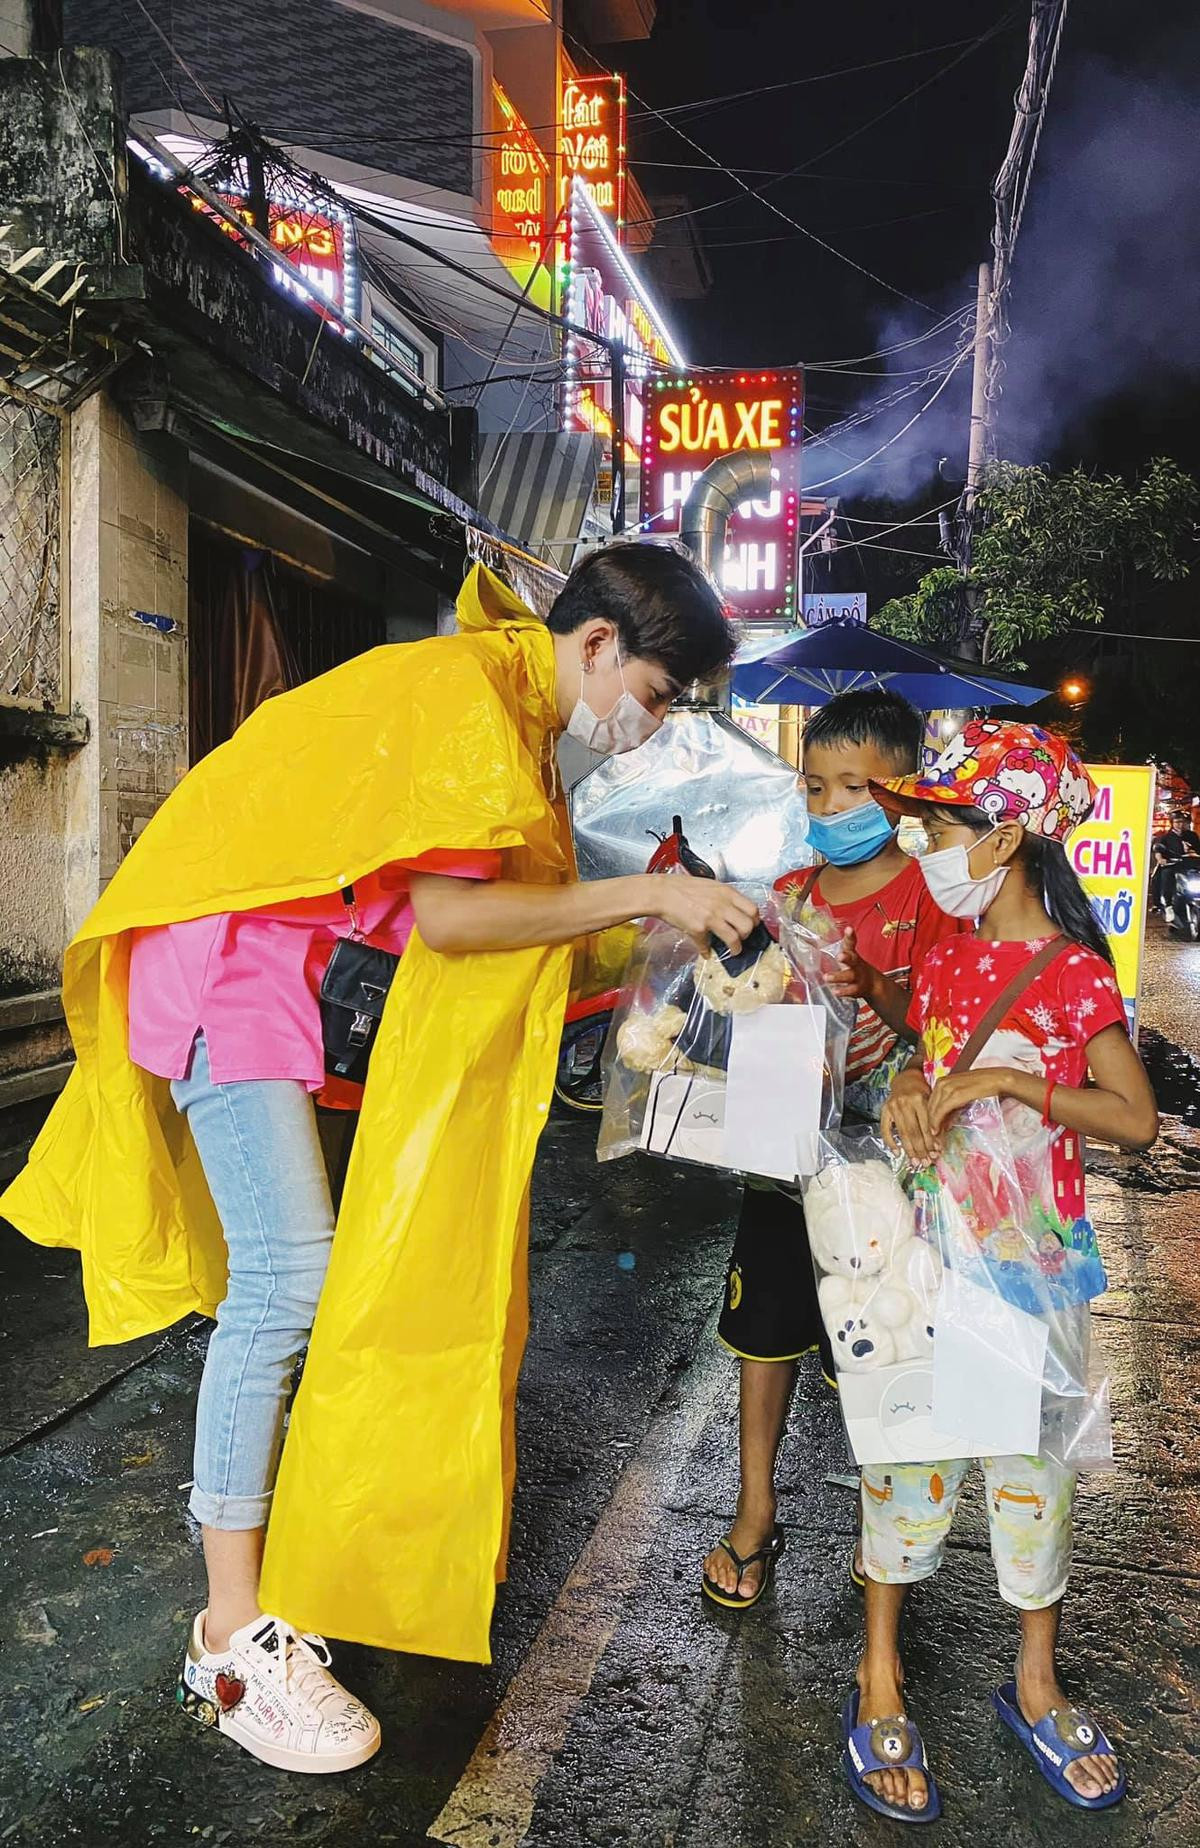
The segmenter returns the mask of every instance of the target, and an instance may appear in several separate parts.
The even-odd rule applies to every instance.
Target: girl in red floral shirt
[[[1106,1283],[1084,1202],[1081,1139],[1089,1135],[1127,1149],[1146,1149],[1157,1135],[1157,1112],[1148,1079],[1130,1040],[1107,946],[1062,845],[1091,809],[1096,793],[1087,772],[1062,740],[1034,726],[985,719],[969,723],[928,773],[871,785],[883,807],[922,818],[929,838],[921,869],[942,911],[979,921],[974,935],[951,938],[932,949],[917,976],[910,1024],[919,1037],[918,1055],[894,1083],[881,1123],[884,1137],[919,1169],[936,1161],[947,1125],[958,1111],[982,1098],[1001,1098],[1013,1132],[1050,1139],[1048,1198],[1034,1204],[1054,1251],[1045,1255],[1072,1301],[1085,1305]],[[1002,1598],[1019,1612],[1021,1641],[1013,1680],[995,1693],[994,1705],[1058,1795],[1078,1808],[1107,1809],[1125,1794],[1125,1778],[1106,1736],[1089,1716],[1071,1705],[1057,1677],[1056,1643],[1070,1560],[1075,1472],[1047,1455],[984,1459],[992,1550]],[[938,1570],[968,1463],[952,1460],[863,1469],[863,1549],[866,1580],[866,1638],[855,1689],[843,1715],[844,1767],[856,1797],[880,1813],[908,1822],[933,1821],[941,1809],[918,1729],[904,1713],[899,1617],[908,1585]],[[970,1069],[956,1074],[954,1063],[1014,977],[1041,955],[1043,964],[1032,983],[1013,996]]]

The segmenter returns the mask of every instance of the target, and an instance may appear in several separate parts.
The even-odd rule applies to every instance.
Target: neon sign
[[[550,165],[532,133],[499,84],[493,82],[493,119],[492,244],[503,263],[524,287],[543,257],[548,229],[547,212],[550,189]],[[529,290],[533,300],[545,308],[550,305],[551,277],[542,267]]]
[[[340,332],[345,332],[340,316],[359,317],[359,295],[353,219],[330,199],[298,199],[294,190],[286,196],[272,196],[268,201],[268,239],[283,260],[272,271],[277,287],[307,303]],[[253,227],[254,217],[244,194],[222,190],[217,194],[241,223]],[[189,193],[192,205],[235,242],[244,243],[236,227],[217,215],[201,197]]]
[[[742,449],[777,449],[784,446],[783,422],[784,404],[783,398],[736,400],[731,404],[706,398],[696,386],[682,402],[662,404],[659,418],[658,445],[660,454],[682,452],[712,456]]]
[[[771,457],[771,492],[741,504],[731,516],[720,576],[734,614],[742,620],[792,620],[796,610],[800,468],[804,393],[802,368],[789,368],[766,373],[694,373],[655,380],[648,386],[641,449],[641,520],[649,533],[678,533],[683,507],[697,479],[714,459],[725,454],[766,453]]]
[[[626,396],[625,406],[626,462],[636,468],[641,455],[644,384],[658,367],[682,365],[682,355],[611,227],[586,185],[578,179],[572,183],[566,262],[563,273],[565,314],[574,325],[622,344],[625,350]],[[608,437],[614,428],[610,361],[606,350],[575,331],[567,335],[565,351],[564,429],[597,432]]]
[[[602,76],[569,76],[564,80],[561,103],[561,132],[562,190],[560,204],[565,204],[573,181],[578,178],[588,189],[599,211],[613,224],[622,240],[625,215],[627,101],[623,76],[609,74]]]

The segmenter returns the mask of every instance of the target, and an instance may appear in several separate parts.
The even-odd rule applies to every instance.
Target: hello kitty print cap
[[[918,813],[922,804],[935,803],[979,809],[996,824],[1014,819],[1032,833],[1061,842],[1091,814],[1097,792],[1088,772],[1064,739],[1038,726],[994,719],[970,720],[927,772],[871,783],[871,790],[884,808],[903,813]]]

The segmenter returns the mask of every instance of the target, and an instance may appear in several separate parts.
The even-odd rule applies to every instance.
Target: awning
[[[600,459],[600,441],[590,433],[524,433],[480,435],[478,506],[488,520],[548,564],[566,574],[595,492]]]
[[[313,498],[314,510],[336,528],[339,515],[348,516],[370,534],[372,546],[383,555],[395,549],[398,562],[451,595],[461,584],[463,558],[481,557],[508,576],[524,599],[543,614],[562,585],[555,567],[526,552],[492,521],[418,468],[409,468],[406,482],[340,441],[335,433],[307,423],[293,444],[287,441],[287,424],[267,435],[250,427],[253,421],[199,403],[169,384],[161,401],[136,400],[129,408],[140,427],[206,431],[237,454],[256,456],[271,475]]]

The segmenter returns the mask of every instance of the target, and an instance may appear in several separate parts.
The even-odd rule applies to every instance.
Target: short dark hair
[[[837,696],[815,712],[805,725],[802,738],[803,746],[873,745],[903,772],[915,771],[919,766],[924,735],[924,722],[921,715],[901,696],[885,689],[846,692]]]
[[[654,661],[681,687],[713,676],[730,661],[738,645],[718,591],[701,567],[683,550],[660,542],[614,542],[587,555],[572,571],[550,610],[547,626],[556,634],[569,634],[591,619],[604,618],[615,625],[623,655]]]

